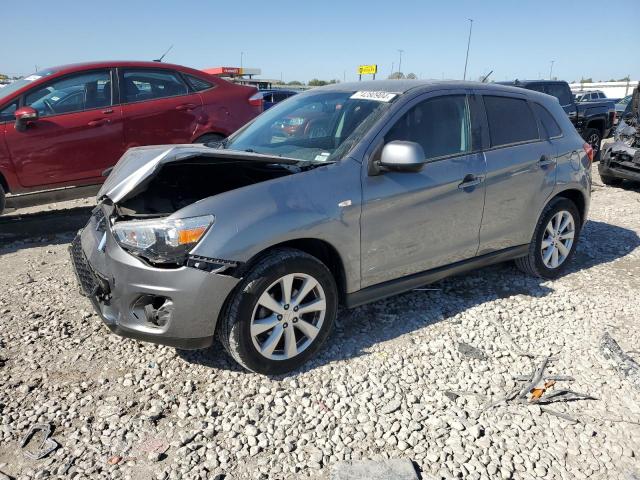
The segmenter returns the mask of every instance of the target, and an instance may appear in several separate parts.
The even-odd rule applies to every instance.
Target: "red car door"
[[[30,106],[38,111],[39,118],[22,131],[18,131],[13,123],[6,123],[5,139],[19,182],[25,187],[48,187],[69,184],[88,184],[102,180],[102,171],[115,164],[124,151],[121,107],[112,105],[112,75],[109,69],[71,74],[39,86],[24,95],[23,106]]]
[[[125,68],[120,73],[120,88],[123,112],[125,144],[127,148],[136,146],[160,144],[191,143],[198,134],[200,125],[205,122],[202,113],[202,101],[199,95],[189,89],[179,74],[175,70],[144,68]]]

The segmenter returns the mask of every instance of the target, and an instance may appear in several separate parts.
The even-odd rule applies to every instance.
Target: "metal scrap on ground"
[[[45,457],[56,449],[59,445],[56,441],[51,438],[52,428],[50,424],[33,424],[30,428],[22,440],[20,445],[26,458],[34,460],[38,460]],[[43,432],[43,437],[36,451],[31,451],[26,448],[33,438],[38,432]]]
[[[616,341],[612,338],[608,332],[605,332],[601,339],[600,348],[603,355],[623,377],[627,378],[635,388],[640,389],[640,365],[626,353],[622,349]]]

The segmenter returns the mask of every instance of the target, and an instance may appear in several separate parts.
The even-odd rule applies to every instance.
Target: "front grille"
[[[77,279],[80,286],[80,293],[89,297],[95,296],[101,288],[102,284],[88,263],[82,249],[80,235],[77,235],[74,239],[69,248],[72,262]]]

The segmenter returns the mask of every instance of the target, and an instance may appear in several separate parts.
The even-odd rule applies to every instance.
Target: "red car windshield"
[[[329,91],[296,95],[268,110],[251,123],[228,139],[224,146],[229,149],[285,157],[303,161],[324,162],[337,160],[353,147],[389,107],[396,94],[382,94],[375,99],[367,98],[359,92],[343,92]]]

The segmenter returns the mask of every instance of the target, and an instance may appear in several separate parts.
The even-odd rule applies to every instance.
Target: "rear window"
[[[545,86],[546,93],[555,97],[559,100],[560,105],[564,106],[568,105],[572,103],[572,95],[570,90],[567,85],[563,84],[549,84]]]
[[[491,142],[491,146],[495,147],[539,139],[537,124],[532,112],[525,100],[510,97],[484,96],[484,101],[488,119]]]
[[[548,110],[540,104],[534,103],[533,108],[541,123],[546,134],[548,138],[552,138],[560,136],[562,133],[561,128]]]
[[[183,74],[194,91],[202,91],[213,87],[214,84],[198,77],[193,76],[188,74]]]

